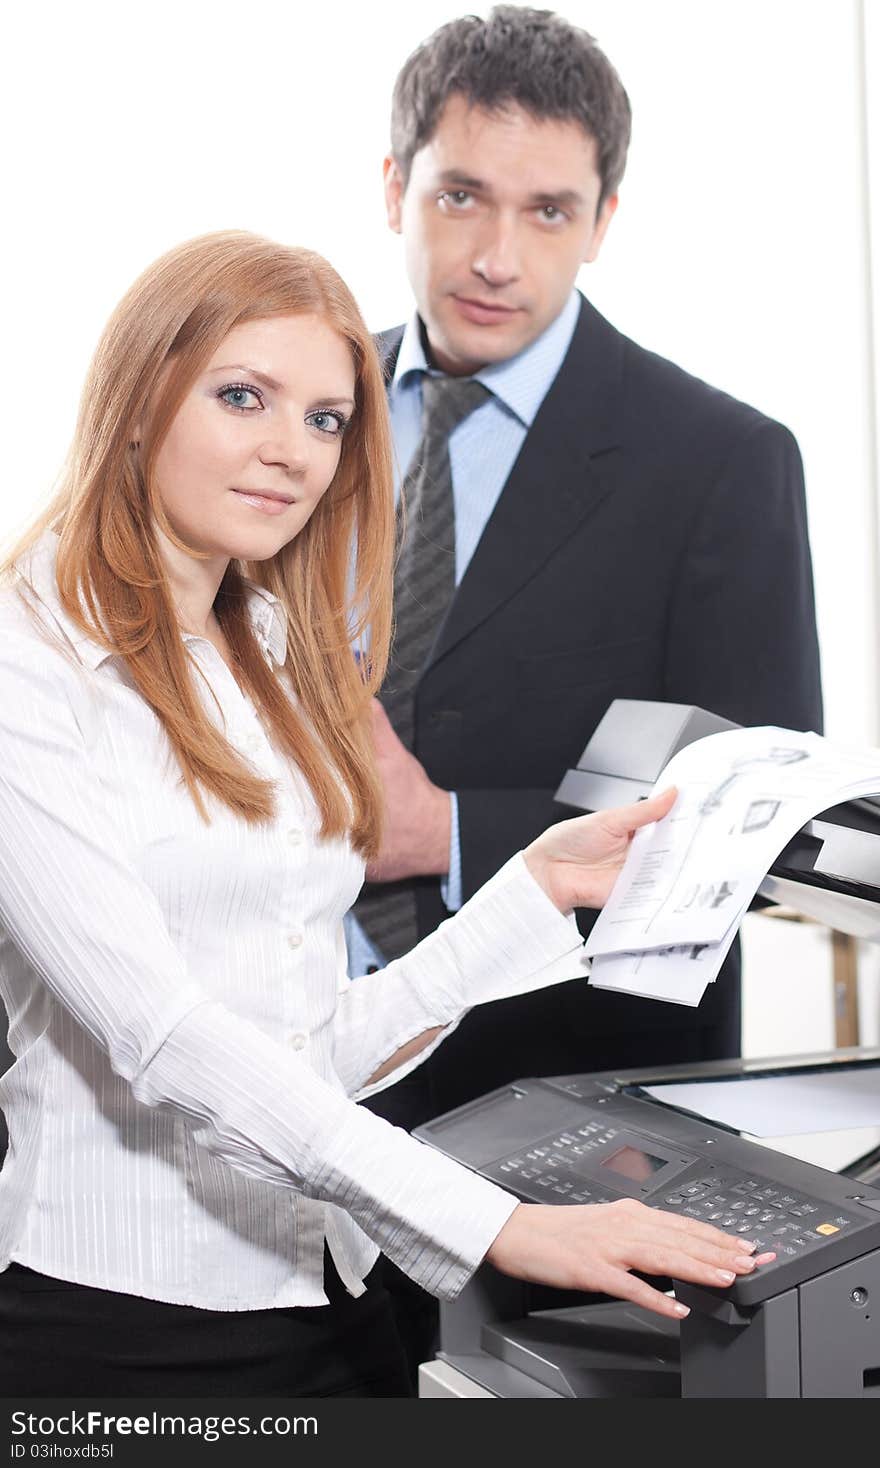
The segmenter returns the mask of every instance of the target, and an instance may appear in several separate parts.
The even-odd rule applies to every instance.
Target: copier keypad
[[[761,1176],[702,1170],[698,1164],[685,1170],[681,1178],[659,1190],[641,1194],[648,1205],[697,1219],[754,1242],[760,1251],[774,1251],[781,1260],[828,1241],[852,1227],[856,1221],[833,1206],[790,1191]],[[627,1195],[597,1175],[603,1152],[612,1152],[621,1128],[606,1126],[603,1121],[587,1121],[581,1126],[541,1140],[484,1169],[485,1174],[534,1201],[574,1204],[602,1204]]]
[[[725,1179],[712,1174],[669,1193],[652,1203],[656,1206],[709,1223],[729,1233],[737,1233],[755,1241],[760,1250],[774,1250],[779,1255],[795,1255],[812,1244],[818,1244],[852,1226],[854,1220],[830,1207],[805,1197],[798,1196],[757,1177]]]

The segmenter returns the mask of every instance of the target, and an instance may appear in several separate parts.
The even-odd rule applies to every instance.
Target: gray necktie
[[[414,747],[414,698],[417,685],[455,590],[455,517],[448,440],[454,429],[492,395],[474,378],[423,376],[422,437],[400,494],[406,515],[398,518],[399,535],[403,527],[394,579],[395,631],[388,673],[379,697],[396,732],[408,750]],[[396,958],[413,946],[418,939],[414,882],[408,880],[365,885],[353,911],[370,939],[386,959]]]

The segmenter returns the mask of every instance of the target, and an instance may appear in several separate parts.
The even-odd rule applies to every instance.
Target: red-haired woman
[[[669,1315],[680,1307],[628,1271],[634,1268],[719,1285],[754,1267],[741,1241],[630,1202],[595,1208],[527,1206],[354,1104],[370,1087],[390,1083],[419,1063],[470,1005],[572,976],[579,940],[568,910],[603,902],[636,827],[666,812],[669,796],[604,818],[582,817],[547,831],[433,936],[381,973],[349,983],[341,924],[379,840],[380,794],[371,748],[370,700],[384,671],[389,636],[393,518],[388,427],[379,361],[348,289],[319,256],[235,231],[192,240],[152,265],[124,298],[103,335],[87,382],[65,484],[53,507],[14,555],[0,600],[0,984],[15,1062],[0,1084],[10,1141],[0,1188],[0,1395],[396,1395],[408,1387],[385,1296],[370,1273],[380,1249],[429,1291],[451,1298],[484,1257],[517,1276],[622,1295]],[[369,659],[352,658],[352,641],[369,636]]]

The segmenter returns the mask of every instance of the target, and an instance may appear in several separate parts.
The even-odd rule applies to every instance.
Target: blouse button
[[[295,949],[299,948],[303,941],[303,935],[299,932],[291,932],[288,936],[287,941],[290,948]]]
[[[307,1036],[301,1032],[293,1035],[290,1040],[290,1045],[293,1050],[300,1051],[306,1047],[307,1043]]]

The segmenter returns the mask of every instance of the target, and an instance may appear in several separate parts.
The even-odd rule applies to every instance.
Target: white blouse
[[[13,1260],[49,1275],[107,1289],[220,1310],[323,1304],[323,1240],[349,1292],[358,1294],[380,1248],[425,1289],[450,1299],[462,1288],[516,1205],[515,1198],[353,1103],[410,1071],[434,1046],[370,1089],[364,1082],[398,1047],[431,1026],[452,1027],[472,1005],[584,974],[580,937],[515,856],[456,916],[385,971],[349,981],[341,920],[363,882],[363,865],[345,840],[319,840],[315,805],[301,774],[273,749],[252,706],[209,641],[186,635],[187,649],[209,686],[202,695],[234,747],[277,786],[277,813],[270,825],[251,826],[214,801],[206,825],[188,796],[161,726],[133,686],[125,664],[83,636],[60,607],[54,572],[57,538],[47,532],[21,568],[30,607],[14,587],[0,592],[0,994],[8,1012],[13,1065],[0,1081],[10,1145],[0,1178],[0,1270]],[[269,663],[283,665],[286,634],[281,606],[254,586],[247,591],[253,625]]]

